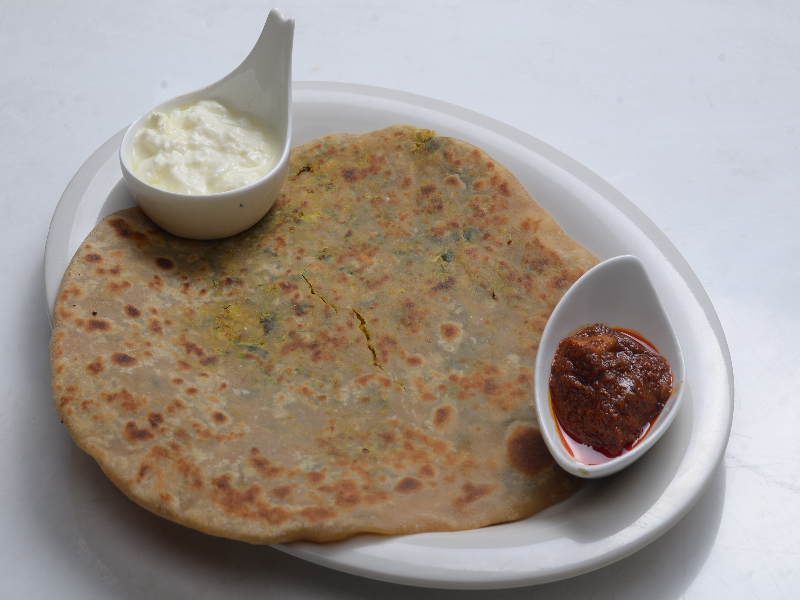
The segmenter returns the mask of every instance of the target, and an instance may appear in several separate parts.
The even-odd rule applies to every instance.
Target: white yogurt
[[[144,126],[135,136],[131,163],[135,174],[148,184],[167,191],[188,194],[213,194],[243,187],[263,177],[274,167],[279,158],[280,146],[272,131],[253,117],[245,117],[212,100],[202,100],[186,107],[174,109],[166,113],[154,112],[147,119]]]

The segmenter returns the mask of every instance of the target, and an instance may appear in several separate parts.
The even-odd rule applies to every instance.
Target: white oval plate
[[[697,502],[722,458],[730,432],[733,409],[733,375],[729,352],[718,318],[702,286],[678,251],[648,218],[614,188],[577,162],[533,137],[493,119],[453,105],[404,92],[350,84],[295,82],[293,86],[294,145],[329,133],[370,131],[400,122],[434,129],[440,134],[465,140],[480,147],[511,170],[533,196],[571,236],[601,259],[632,253],[643,261],[675,327],[685,358],[686,380],[683,404],[670,429],[642,459],[622,472],[591,484],[567,501],[525,520],[470,531],[385,537],[364,534],[342,542],[323,544],[300,542],[278,546],[282,551],[331,568],[387,581],[421,586],[468,589],[514,587],[563,579],[603,567],[644,547],[672,527]],[[95,152],[72,179],[54,213],[45,250],[45,295],[51,312],[61,277],[79,244],[103,216],[134,204],[121,175],[117,153],[124,129]]]

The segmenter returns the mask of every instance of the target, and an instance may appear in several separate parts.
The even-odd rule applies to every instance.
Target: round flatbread
[[[331,135],[294,149],[287,179],[274,208],[254,228],[224,241],[194,241],[174,237],[155,226],[138,208],[122,211],[103,219],[84,242],[67,269],[55,306],[51,356],[55,406],[73,437],[127,496],[161,516],[215,535],[257,543],[341,539],[362,532],[389,534],[468,529],[525,517],[566,498],[578,484],[555,464],[538,430],[533,401],[533,374],[537,348],[546,320],[566,289],[597,260],[565,235],[505,168],[471,145],[410,127],[399,126],[361,135]]]

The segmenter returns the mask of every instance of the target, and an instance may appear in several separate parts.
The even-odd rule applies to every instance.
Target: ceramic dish
[[[683,396],[684,362],[680,345],[669,318],[641,262],[636,256],[624,255],[608,259],[588,271],[569,289],[553,311],[543,332],[536,359],[534,383],[537,417],[546,445],[560,466],[572,474],[586,478],[605,477],[629,466],[649,450],[666,431],[679,411]],[[595,463],[583,463],[567,448],[557,425],[549,391],[552,366],[560,341],[578,330],[596,323],[635,332],[649,342],[668,362],[673,376],[673,389],[671,395],[658,416],[635,446],[618,456]]]
[[[680,520],[700,497],[723,456],[730,431],[733,409],[733,377],[730,357],[720,323],[701,284],[673,245],[632,203],[594,173],[539,140],[495,120],[449,104],[403,92],[346,84],[301,82],[293,84],[294,145],[332,132],[365,132],[398,123],[414,124],[476,144],[511,170],[534,197],[572,237],[602,259],[629,253],[640,257],[671,318],[685,356],[685,383],[683,404],[670,429],[646,455],[626,470],[589,485],[569,500],[525,520],[470,531],[387,537],[363,535],[342,542],[323,544],[299,542],[278,547],[285,552],[335,569],[387,581],[431,587],[470,589],[512,587],[557,580],[584,573],[619,560],[652,542]],[[83,166],[66,189],[53,216],[45,253],[45,292],[50,310],[66,266],[79,245],[101,217],[133,204],[122,177],[116,153],[124,130],[104,144]],[[125,553],[126,538],[105,532],[119,553]],[[207,537],[209,546],[217,540]]]

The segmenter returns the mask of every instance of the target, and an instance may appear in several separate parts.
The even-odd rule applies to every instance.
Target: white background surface
[[[564,151],[618,188],[663,230],[695,270],[717,310],[730,345],[736,382],[736,407],[729,449],[706,494],[678,525],[643,551],[599,571],[556,584],[490,593],[497,598],[794,598],[800,588],[800,470],[796,461],[800,406],[796,385],[800,323],[800,193],[800,4],[789,2],[437,2],[285,2],[278,7],[297,20],[293,78],[361,83],[410,91],[460,105],[508,123]],[[0,364],[0,598],[241,598],[478,598],[489,593],[424,590],[371,581],[314,566],[274,550],[229,542],[223,555],[203,550],[201,534],[183,536],[185,564],[159,571],[157,555],[140,561],[108,552],[98,506],[118,492],[110,484],[75,511],[72,499],[102,474],[76,449],[51,406],[48,352],[49,328],[43,302],[41,261],[50,217],[71,176],[101,144],[154,103],[217,80],[242,60],[256,40],[271,5],[263,2],[161,2],[0,2],[0,204],[2,292]],[[112,516],[125,522],[124,535],[142,538],[172,526],[127,503]]]

